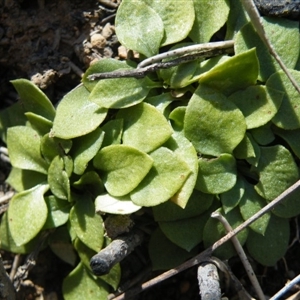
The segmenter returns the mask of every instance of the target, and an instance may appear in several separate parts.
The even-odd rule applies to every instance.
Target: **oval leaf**
[[[117,197],[129,194],[143,179],[152,167],[153,161],[151,157],[145,153],[138,150],[139,149],[124,145],[112,145],[102,149],[94,158],[94,166],[99,169],[104,171],[104,177],[103,179],[105,187],[110,194]]]
[[[77,87],[70,92],[62,99],[57,108],[56,116],[54,120],[51,136],[57,137],[65,139],[69,139],[80,136],[84,135],[96,129],[102,122],[105,118],[107,113],[107,109],[103,108],[92,102],[88,100],[89,94],[88,90],[82,85]]]
[[[46,184],[40,184],[29,190],[24,191],[17,194],[11,199],[8,211],[9,228],[12,236],[16,245],[20,246],[27,243],[35,237],[41,230],[46,222],[48,210],[43,195],[50,187]]]
[[[254,259],[260,263],[265,266],[274,266],[279,259],[283,257],[287,250],[289,242],[290,232],[289,223],[288,219],[279,218],[273,215],[271,216],[269,224],[265,233],[263,236],[250,230],[246,245],[248,250],[250,254]]]
[[[131,146],[136,148],[142,151],[147,153],[152,151],[156,149],[168,140],[171,136],[173,132],[172,128],[162,113],[158,111],[155,107],[147,103],[142,103],[126,109],[120,110],[117,117],[123,119],[124,123],[122,141],[123,139],[123,144]]]
[[[162,20],[156,12],[142,0],[135,1],[133,6],[131,0],[124,0],[119,6],[116,17],[116,32],[119,42],[128,48],[139,52],[148,57],[157,54],[163,38],[164,32],[164,25]]]
[[[205,193],[218,194],[225,192],[231,189],[235,185],[237,176],[236,171],[236,162],[233,156],[229,154],[223,154],[216,158],[211,159],[201,158],[199,160],[199,168],[198,175],[196,183],[195,188]]]
[[[222,94],[215,90],[202,86],[200,86],[193,95],[188,104],[184,120],[184,131],[186,136],[192,143],[199,153],[217,156],[223,153],[232,153],[233,149],[239,144],[245,135],[246,127],[245,120],[240,110]]]
[[[48,165],[41,155],[40,149],[41,145],[41,139],[37,132],[29,127],[21,126],[16,126],[8,129],[7,134],[7,144],[11,163],[14,167],[22,169],[36,171],[45,174],[47,174]]]
[[[278,91],[271,88],[266,89],[265,87],[261,86],[251,86],[246,89],[235,93],[231,95],[228,99],[232,101],[242,112],[245,117],[246,124],[248,129],[256,128],[266,124],[268,122],[274,117],[278,110],[282,102],[283,96],[284,96],[283,92]]]
[[[191,171],[186,162],[181,159],[173,152],[167,148],[161,147],[151,153],[150,155],[154,162],[153,167],[136,189],[131,192],[130,197],[135,204],[141,206],[154,206],[169,200],[183,185]]]
[[[95,204],[96,210],[97,212],[101,212],[113,214],[125,214],[125,215],[133,213],[139,210],[141,207],[134,204],[131,200],[129,196],[121,197],[114,197],[108,194],[103,194],[105,195],[99,195],[95,200]]]

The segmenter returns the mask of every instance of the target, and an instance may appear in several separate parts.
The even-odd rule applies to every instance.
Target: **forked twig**
[[[300,180],[299,180],[276,198],[255,214],[236,228],[220,239],[211,246],[204,251],[180,265],[177,267],[167,271],[156,277],[142,284],[141,286],[131,289],[124,293],[114,298],[116,300],[121,300],[128,299],[151,287],[156,284],[173,276],[193,266],[198,265],[202,261],[207,260],[211,257],[212,252],[229,240],[234,236],[241,231],[272,209],[282,201],[291,193],[297,189],[300,185]]]

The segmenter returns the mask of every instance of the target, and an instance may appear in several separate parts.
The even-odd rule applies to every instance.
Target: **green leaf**
[[[88,190],[90,194],[94,197],[96,197],[104,192],[104,185],[99,175],[96,171],[88,171],[83,174],[76,182],[73,182],[72,186],[73,186],[78,189],[84,191]]]
[[[26,112],[25,115],[28,120],[29,121],[32,128],[42,136],[43,135],[50,132],[51,128],[52,128],[53,122],[39,115],[35,114],[31,112]]]
[[[116,117],[123,119],[124,123],[122,141],[123,139],[123,144],[134,147],[139,150],[147,153],[152,151],[156,149],[168,140],[171,136],[173,132],[172,128],[165,117],[153,106],[147,103],[141,103],[129,108],[120,110]]]
[[[300,158],[300,129],[292,130],[284,130],[275,126],[272,128],[274,133],[279,136],[286,141],[291,148],[294,154],[299,158]]]
[[[264,146],[269,144],[273,142],[275,138],[275,136],[271,128],[271,122],[268,123],[258,128],[255,128],[249,131],[254,139],[257,143]]]
[[[87,246],[96,252],[98,252],[101,250],[103,243],[103,236],[104,232],[103,225],[103,221],[100,215],[96,214],[94,204],[91,200],[87,195],[83,195],[80,199],[77,200],[70,213],[70,220],[71,226],[75,231],[78,238]]]
[[[229,0],[230,5],[230,9],[227,23],[226,24],[226,33],[225,40],[229,40],[234,38],[236,34],[243,26],[249,22],[249,17],[244,8],[241,1],[231,0]]]
[[[11,199],[8,211],[9,228],[13,239],[16,245],[19,246],[23,245],[27,243],[35,237],[41,230],[46,222],[48,210],[43,195],[50,187],[46,184],[40,184],[29,190],[24,191],[17,194]]]
[[[12,165],[17,168],[35,171],[45,174],[47,174],[48,165],[41,155],[40,151],[41,139],[37,132],[32,129],[28,127],[22,126],[16,126],[8,129],[7,134],[7,143],[9,154],[10,160]]]
[[[210,194],[205,194],[199,191],[194,190],[185,208],[184,209],[173,202],[169,201],[163,203],[152,208],[153,210],[154,218],[156,222],[166,222],[175,221],[179,220],[192,218],[200,215],[208,209],[211,205],[213,201],[214,196]]]
[[[177,99],[169,92],[167,93],[162,93],[155,96],[149,97],[146,98],[145,101],[146,102],[152,105],[160,112],[166,117],[169,115],[170,111],[169,106],[170,108],[170,104]]]
[[[242,180],[240,176],[237,176],[237,180],[235,185],[229,190],[228,191],[221,194],[220,197],[222,203],[222,207],[226,215],[229,212],[238,205],[244,194],[245,190],[244,184],[244,180]]]
[[[184,119],[186,110],[186,106],[179,106],[172,110],[172,111],[169,116],[169,118],[172,122],[172,127],[177,131],[182,131],[184,128]]]
[[[19,79],[11,81],[18,93],[22,101],[22,105],[26,112],[31,112],[52,121],[55,115],[55,110],[51,102],[45,94],[35,85],[31,81],[24,79]]]
[[[199,153],[217,156],[223,153],[232,153],[233,149],[239,144],[245,135],[246,127],[245,120],[240,110],[221,93],[215,90],[200,85],[200,86],[193,95],[187,106],[184,121],[184,129],[185,135],[192,143]]]
[[[72,141],[70,140],[66,140],[49,136],[49,134],[46,134],[42,137],[41,142],[41,153],[45,160],[49,163],[58,155],[62,157],[67,154],[70,150],[72,146]]]
[[[24,109],[20,100],[18,102],[9,107],[5,109],[0,110],[0,137],[5,143],[7,139],[6,137],[7,135],[7,129],[10,127],[22,125],[25,126],[27,121],[27,119],[25,115],[24,114]]]
[[[299,53],[299,49],[300,45],[298,23],[284,18],[278,18],[265,17],[261,18],[266,34],[272,45],[287,67],[292,69],[295,67]],[[282,69],[271,55],[269,51],[257,34],[251,23],[247,23],[236,36],[235,41],[235,53],[239,55],[245,51],[254,47],[256,48],[257,56],[261,66],[260,70],[259,79],[262,81],[266,81],[270,75]]]
[[[99,127],[92,132],[86,135],[77,138],[73,140],[73,146],[71,155],[74,160],[74,173],[79,175],[83,174],[87,166],[89,161],[92,160],[99,150],[102,144],[104,137],[104,133]]]
[[[183,160],[176,154],[170,150],[164,147],[160,147],[151,153],[150,155],[154,162],[150,171],[139,185],[131,192],[130,196],[134,204],[141,206],[154,206],[169,200],[182,186],[191,172],[189,167],[184,160]]]
[[[195,17],[195,13],[194,9],[193,0],[178,1],[178,0],[159,1],[151,0],[143,0],[146,4],[152,8],[159,15],[163,22],[164,36],[161,45],[163,46],[175,43],[181,41],[186,38],[190,31],[193,25]],[[184,14],[181,12],[184,11]]]
[[[51,190],[54,195],[59,198],[67,200],[70,199],[70,184],[69,180],[68,175],[65,169],[65,165],[62,157],[58,156],[56,156],[52,161],[49,168],[48,173],[48,182]]]
[[[105,133],[104,138],[102,145],[102,149],[103,148],[107,146],[115,144],[119,144],[121,143],[121,139],[123,132],[123,120],[121,119],[114,119],[105,123],[101,128],[104,132]]]
[[[174,132],[171,138],[166,142],[165,146],[172,150],[175,154],[179,155],[180,158],[186,162],[190,169],[191,173],[183,185],[177,193],[173,197],[172,195],[171,201],[184,208],[189,200],[192,193],[194,189],[196,183],[198,171],[198,159],[196,151],[193,146],[185,136],[183,132]]]
[[[253,186],[248,183],[244,180],[245,187],[245,191],[243,196],[239,204],[240,211],[242,216],[245,221],[247,220],[256,213],[260,210],[266,205],[266,201],[262,197],[258,195]],[[264,235],[269,223],[270,217],[270,213],[265,213],[264,215],[257,220],[248,226],[252,229],[252,230],[259,234]]]
[[[39,184],[47,181],[47,176],[44,174],[38,172],[27,170],[16,168],[13,167],[10,172],[8,177],[6,180],[7,183],[17,191],[19,192],[30,189]]]
[[[247,129],[251,129],[259,127],[269,122],[275,115],[280,107],[284,95],[283,92],[270,88],[266,89],[266,87],[260,86],[250,86],[244,90],[238,91],[230,96],[228,99],[232,101],[242,112],[245,118]]]
[[[210,218],[206,224],[204,230],[203,235],[203,239],[205,248],[210,246],[225,235],[227,234],[221,222],[214,218]],[[236,251],[232,244],[233,243],[226,243],[221,246],[214,251],[214,255],[222,259],[228,259],[236,254]],[[237,207],[226,214],[226,218],[229,223],[233,229],[243,223],[243,220]],[[246,228],[236,235],[242,246],[246,242],[248,234],[248,229]],[[224,214],[223,213],[220,208],[220,213]]]
[[[62,288],[63,294],[65,300],[70,300],[93,299],[107,299],[109,292],[109,287],[105,282],[98,278],[92,275],[89,270],[85,267],[82,262],[77,265],[77,267],[64,279]]]
[[[70,209],[71,208],[70,203],[67,202],[63,200],[59,199],[52,195],[50,196],[45,197],[45,201],[47,205],[48,213],[48,215],[45,223],[43,229],[54,228],[58,227],[64,224],[68,221]]]
[[[164,25],[162,20],[158,13],[144,2],[141,0],[135,1],[133,6],[131,0],[124,0],[120,5],[117,12],[115,24],[116,24],[116,32],[119,42],[128,48],[136,51],[148,57],[152,56],[158,53],[158,50],[162,42],[164,34]]]
[[[274,266],[278,260],[284,256],[287,250],[289,242],[290,232],[289,223],[288,219],[280,218],[272,215],[268,226],[264,236],[255,232],[250,230],[246,245],[249,252],[252,257],[258,262],[265,266]]]
[[[132,67],[125,61],[121,61],[116,59],[108,58],[103,58],[91,64],[84,74],[82,78],[82,81],[85,87],[91,92],[96,85],[98,81],[96,80],[89,80],[88,77],[93,74],[95,73],[99,73],[110,72],[122,69],[131,69]]]
[[[93,131],[102,123],[105,118],[107,113],[107,109],[101,107],[94,103],[89,100],[89,93],[87,89],[82,85],[77,87],[71,91],[62,99],[57,108],[56,116],[54,120],[51,136],[66,139],[70,139],[76,137],[81,136]]]
[[[8,213],[6,212],[2,215],[0,229],[1,245],[1,249],[9,252],[21,254],[24,254],[32,252],[36,247],[39,240],[39,236],[37,236],[27,243],[23,245],[19,246],[17,246],[11,234],[8,222]]]
[[[195,251],[189,252],[181,248],[173,243],[164,235],[160,229],[157,229],[152,235],[150,239],[149,246],[149,253],[152,264],[152,270],[159,270],[170,269],[175,267],[182,263],[188,258],[194,255]]]
[[[236,163],[235,159],[232,155],[228,154],[222,154],[217,158],[210,159],[204,158],[200,158],[198,162],[199,164],[199,170],[195,188],[205,193],[218,194],[225,192],[231,189],[235,185],[237,176],[236,171]]]
[[[256,155],[253,143],[255,143],[251,137],[251,136],[247,131],[243,139],[234,150],[233,152],[236,159],[240,159],[255,158],[256,156]]]
[[[255,170],[259,176],[259,183],[255,187],[256,191],[264,198],[270,201],[274,199],[294,183],[296,182],[299,176],[297,166],[290,152],[285,148],[281,145],[274,145],[276,146],[265,147],[261,147],[261,156],[257,167]]]
[[[278,127],[288,130],[296,129],[300,128],[300,114],[299,97],[299,93],[295,89],[283,71],[280,71],[270,76],[266,84],[267,89],[271,88],[276,89],[283,92],[284,96],[280,107],[277,113],[271,121]],[[290,70],[290,72],[297,82],[300,82],[300,71]]]
[[[254,85],[256,82],[259,70],[259,65],[255,49],[251,49],[247,51],[236,55],[225,61],[218,64],[214,67],[208,71],[204,73],[199,75],[199,83],[204,84],[212,88],[217,89],[221,92],[228,96],[232,93],[238,90],[243,89],[251,85]]]
[[[141,79],[131,78],[122,78],[106,79],[100,80],[92,91],[88,99],[93,103],[105,108],[112,108],[116,109],[129,107],[139,103],[143,101],[146,97],[151,89],[151,88],[158,87],[162,84],[159,83],[157,84],[150,80],[150,79],[146,77]]]
[[[229,6],[228,1],[224,0],[216,0],[207,2],[207,0],[194,0],[195,14],[196,18],[191,31],[189,34],[194,43],[205,43],[209,42],[214,33],[215,33],[224,25],[227,20],[229,12]]]
[[[111,145],[100,150],[100,152],[94,157],[94,166],[98,169],[104,171],[104,175],[103,179],[105,187],[110,194],[117,197],[129,194],[144,178],[152,167],[153,161],[151,157],[145,153],[138,150],[139,149],[124,145]]]
[[[70,236],[66,226],[61,226],[63,227],[56,228],[56,230],[51,234],[49,238],[48,243],[53,253],[63,261],[69,264],[74,267],[76,264],[78,260],[78,256],[71,242]]]
[[[104,195],[99,195],[95,200],[95,204],[96,210],[97,212],[123,215],[123,214],[127,215],[135,212],[139,210],[141,207],[134,204],[131,200],[129,196],[119,197],[114,197],[108,194],[102,194]]]

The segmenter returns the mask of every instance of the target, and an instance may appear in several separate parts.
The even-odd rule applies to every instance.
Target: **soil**
[[[17,95],[9,81],[13,79],[22,78],[29,78],[35,83],[56,103],[69,91],[80,83],[81,75],[93,61],[106,57],[114,57],[122,60],[127,54],[117,41],[114,29],[114,17],[118,4],[118,0],[0,0],[0,110],[17,101]],[[71,271],[72,267],[58,259],[48,248],[39,253],[35,265],[22,282],[18,295],[18,299],[62,299],[61,286],[63,278]],[[283,259],[274,267],[265,268],[253,261],[255,272],[266,294],[272,295],[284,286],[291,278],[300,273],[300,254],[298,224],[296,219],[291,221],[292,228],[291,241],[291,246]],[[173,299],[183,300],[200,299],[197,280],[197,268],[194,267],[167,280],[139,295],[135,299],[147,300],[160,299],[169,300]],[[123,270],[122,283],[126,282],[144,271],[150,265],[145,246],[140,248],[122,262]],[[254,293],[247,278],[243,267],[238,259],[234,258],[228,262],[236,276],[244,285],[249,292]],[[8,192],[10,188],[4,182],[9,172],[9,165],[4,161],[0,159],[0,196]],[[3,261],[8,273],[12,271],[12,265],[17,259],[16,255],[2,251]],[[236,299],[236,293],[230,286],[223,275],[222,290],[229,299]],[[159,274],[156,272],[149,272],[141,279],[144,281]],[[0,204],[0,211],[1,215],[7,208],[7,204]],[[22,265],[27,257],[21,255],[18,265]]]

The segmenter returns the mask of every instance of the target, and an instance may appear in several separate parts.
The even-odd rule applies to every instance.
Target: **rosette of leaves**
[[[107,214],[133,214],[144,207],[151,207],[157,227],[150,238],[149,251],[154,269],[165,269],[173,267],[198,251],[201,241],[207,247],[226,233],[219,222],[210,218],[210,213],[218,209],[225,215],[232,227],[236,227],[281,193],[298,179],[300,113],[299,96],[253,30],[238,2],[221,0],[209,4],[205,1],[166,1],[158,7],[156,1],[146,0],[131,1],[123,0],[116,16],[116,31],[120,42],[127,47],[140,53],[141,58],[157,54],[161,47],[187,40],[197,43],[207,42],[226,22],[227,26],[226,37],[235,37],[235,55],[194,61],[154,73],[141,79],[131,78],[120,78],[89,81],[88,76],[95,73],[125,70],[132,70],[135,66],[134,62],[103,59],[90,66],[83,77],[82,84],[66,94],[56,108],[44,93],[27,80],[21,79],[12,82],[21,100],[0,114],[2,140],[7,143],[12,169],[7,181],[17,192],[2,219],[0,228],[1,248],[16,253],[28,253],[33,249],[42,231],[51,229],[48,243],[53,252],[75,268],[63,282],[63,292],[65,299],[105,299],[110,291],[118,286],[121,269],[116,265],[106,276],[97,277],[92,274],[89,264],[89,259],[111,241],[106,237],[103,221]],[[237,236],[256,260],[265,265],[272,265],[285,254],[289,237],[289,218],[298,215],[300,211],[299,201],[295,201],[297,190],[270,213],[266,214]],[[297,22],[280,19],[275,23],[272,19],[264,18],[264,24],[274,46],[298,81],[299,34]],[[236,253],[229,243],[218,249],[217,256],[228,258]]]

